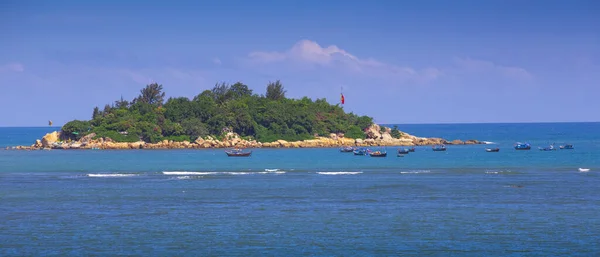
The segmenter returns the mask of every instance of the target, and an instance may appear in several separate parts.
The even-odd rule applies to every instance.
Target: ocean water
[[[434,152],[428,147],[422,147],[402,158],[395,156],[396,147],[380,148],[389,152],[388,158],[374,158],[343,153],[334,148],[308,149],[254,149],[250,158],[229,158],[219,149],[177,150],[110,150],[26,151],[0,150],[0,256],[78,256],[99,255],[172,256],[381,256],[411,255],[426,256],[600,256],[600,248],[600,123],[550,123],[546,124],[492,124],[398,125],[401,130],[419,136],[490,141],[495,145],[448,146],[447,152]],[[0,128],[0,147],[30,144],[54,128]],[[574,144],[575,150],[537,151],[551,143]],[[518,141],[532,143],[531,151],[516,151],[511,146]],[[486,153],[484,147],[500,147],[499,153]],[[590,172],[579,172],[578,168],[589,168]]]

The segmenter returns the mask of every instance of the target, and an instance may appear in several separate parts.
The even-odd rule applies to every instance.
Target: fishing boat
[[[387,152],[375,151],[374,152],[370,152],[369,155],[372,157],[385,157],[387,156]]]
[[[574,149],[574,146],[571,144],[567,144],[563,146],[559,146],[560,149]]]
[[[433,151],[446,151],[446,146],[442,144],[443,145],[434,145],[432,148]]]
[[[543,147],[539,147],[539,150],[542,151],[552,151],[557,149],[553,146],[555,145],[550,145],[550,146],[542,148]]]
[[[498,148],[486,148],[486,150],[485,148],[486,152],[499,152],[500,149]]]
[[[340,152],[345,152],[343,153],[349,152],[353,152],[355,149],[353,147],[349,146],[345,146],[345,147],[340,148]]]
[[[353,151],[354,155],[368,155],[370,151],[369,149],[365,148],[358,148]]]
[[[227,156],[232,157],[249,157],[252,153],[252,151],[245,152],[241,149],[236,149],[238,148],[230,150],[229,151],[225,151],[227,155]]]
[[[409,154],[410,150],[411,149],[404,148],[400,148],[402,149],[398,149],[397,153],[400,155],[403,154]]]
[[[515,144],[514,148],[517,150],[529,150],[531,149],[531,145],[528,143],[521,143],[519,142]]]

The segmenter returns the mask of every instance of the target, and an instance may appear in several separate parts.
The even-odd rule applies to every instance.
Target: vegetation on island
[[[108,104],[102,109],[95,107],[92,114],[92,119],[88,121],[74,120],[67,123],[62,127],[63,136],[73,140],[77,140],[91,133],[95,133],[97,137],[107,137],[118,142],[133,142],[141,140],[152,143],[164,140],[183,141],[193,141],[198,138],[210,135],[220,139],[226,132],[234,132],[247,139],[254,139],[260,142],[272,142],[280,139],[291,141],[310,139],[316,135],[325,136],[331,133],[344,133],[347,138],[365,138],[364,130],[374,122],[371,117],[347,113],[338,105],[331,105],[324,99],[313,100],[307,97],[300,99],[286,98],[286,91],[279,80],[268,84],[264,95],[255,94],[248,86],[240,82],[234,84],[218,83],[210,90],[205,90],[192,99],[180,97],[165,99],[164,87],[156,83],[149,84],[140,91],[140,95],[131,101],[120,99],[112,104]]]

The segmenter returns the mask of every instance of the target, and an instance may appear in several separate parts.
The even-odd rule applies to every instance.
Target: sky
[[[600,121],[600,1],[566,0],[442,1],[338,1],[291,0],[219,1],[24,1],[7,0],[0,3],[0,126],[46,126],[49,119],[59,126],[73,119],[90,119],[94,106],[103,106],[120,98],[133,99],[146,84],[153,82],[162,84],[168,97],[192,97],[220,82],[244,82],[256,93],[263,94],[269,81],[281,80],[290,98],[325,98],[332,104],[339,103],[341,92],[345,97],[344,110],[361,115],[370,115],[380,124],[427,123],[557,122]]]

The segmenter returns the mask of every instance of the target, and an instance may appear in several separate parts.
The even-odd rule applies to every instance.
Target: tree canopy
[[[130,102],[121,98],[112,105],[106,105],[102,111],[95,106],[91,121],[72,121],[64,125],[62,129],[65,136],[76,139],[93,132],[99,137],[109,137],[115,141],[130,142],[141,140],[148,142],[157,142],[165,139],[179,141],[188,140],[192,141],[201,136],[212,135],[218,137],[229,131],[235,132],[241,136],[253,138],[261,142],[270,142],[281,139],[291,141],[309,139],[317,135],[327,135],[331,133],[345,133],[348,138],[364,138],[363,130],[373,123],[373,118],[366,116],[359,116],[352,113],[347,113],[338,105],[331,105],[324,99],[313,100],[307,97],[299,99],[290,99],[285,97],[286,90],[278,79],[277,81],[268,83],[265,95],[254,94],[248,86],[240,82],[230,85],[226,83],[218,83],[210,90],[206,90],[191,99],[184,97],[169,98],[164,102],[165,95],[162,85],[153,83],[140,90],[140,95]]]

